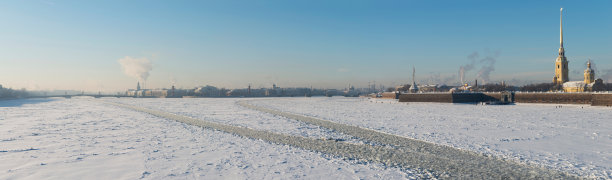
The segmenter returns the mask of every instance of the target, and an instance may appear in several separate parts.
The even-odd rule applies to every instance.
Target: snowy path
[[[391,165],[403,166],[414,169],[425,169],[434,170],[436,175],[442,175],[442,177],[488,179],[488,178],[499,179],[511,178],[526,179],[568,179],[577,178],[563,173],[535,167],[531,167],[510,161],[505,161],[492,157],[487,157],[474,153],[453,148],[402,137],[349,125],[341,124],[309,117],[256,106],[240,101],[240,105],[264,112],[302,121],[308,123],[336,130],[340,132],[364,139],[371,142],[383,143],[388,148],[363,149],[365,150],[349,153],[361,153],[360,157],[367,160],[381,162]],[[386,154],[386,151],[391,151],[392,154]],[[361,145],[367,147],[370,145]]]

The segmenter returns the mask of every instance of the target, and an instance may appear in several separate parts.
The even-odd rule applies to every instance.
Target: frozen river
[[[398,103],[394,101],[353,98],[190,99],[189,99],[37,99],[0,101],[0,159],[5,160],[0,166],[0,179],[26,178],[79,179],[86,178],[103,179],[174,178],[268,179],[272,178],[343,179],[410,179],[429,178],[431,174],[405,168],[389,167],[383,164],[351,160],[285,145],[272,144],[261,140],[246,138],[214,130],[204,129],[105,103],[114,102],[181,115],[204,121],[311,139],[331,139],[353,144],[365,144],[360,139],[336,131],[295,120],[246,108],[237,103],[241,101],[258,106],[364,128],[509,159],[521,163],[531,164],[587,177],[612,178],[612,129],[610,119],[612,112],[611,108],[566,105],[561,108],[551,105],[520,104],[511,106],[481,106],[461,104],[414,103]]]
[[[323,119],[344,124],[348,124],[388,133],[468,150],[485,154],[490,154],[522,162],[560,170],[583,176],[612,178],[612,108],[571,105],[539,104],[522,104],[503,106],[488,106],[469,104],[423,103],[400,103],[390,100],[355,98],[297,98],[293,99],[273,99],[261,101],[252,101],[252,103],[261,106]]]

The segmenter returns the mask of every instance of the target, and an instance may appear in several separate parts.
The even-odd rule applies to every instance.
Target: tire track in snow
[[[404,154],[378,155],[376,151],[360,151],[366,160],[372,160],[394,166],[400,166],[415,169],[423,169],[432,170],[436,174],[443,178],[459,178],[463,179],[467,178],[490,179],[576,179],[578,178],[563,172],[525,165],[510,160],[505,160],[494,157],[489,157],[476,153],[445,146],[399,136],[350,125],[342,124],[330,121],[315,118],[252,105],[244,101],[240,101],[238,104],[248,108],[296,120],[330,129],[368,141],[388,145],[385,151]],[[364,145],[374,148],[378,148],[378,146]]]

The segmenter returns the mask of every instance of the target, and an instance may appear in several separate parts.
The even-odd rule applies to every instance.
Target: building
[[[600,86],[604,82],[600,79],[595,80],[595,73],[591,66],[590,59],[587,63],[587,69],[584,70],[584,81],[569,81],[568,71],[568,61],[565,55],[563,44],[562,13],[562,9],[561,7],[560,18],[560,43],[559,54],[555,62],[555,75],[553,78],[553,84],[558,85],[562,85],[563,91],[568,92],[578,92],[593,91],[593,86]]]
[[[139,82],[138,81],[136,88],[137,89],[130,89],[125,92],[125,95],[128,96],[139,98],[150,97],[148,98],[155,97],[159,98],[161,97],[166,98],[164,97],[169,97],[169,95],[173,95],[175,91],[174,89],[170,90],[170,91],[166,89],[142,89]]]
[[[194,89],[194,94],[195,96],[208,97],[218,97],[223,96],[226,94],[222,94],[221,90],[216,87],[208,85],[204,86],[198,87]]]
[[[584,80],[582,81],[570,81],[563,84],[563,90],[566,92],[578,92],[593,91],[594,89],[598,89],[597,86],[602,86],[603,84],[603,80],[601,79],[595,79],[595,71],[591,68],[591,64],[590,59],[587,63],[587,69],[584,70]]]
[[[587,69],[585,69],[584,74],[584,82],[587,84],[595,82],[594,76],[595,78],[595,73],[593,69],[591,67],[591,63],[589,58],[589,61],[587,63]]]
[[[415,69],[413,65],[413,81],[411,87],[409,88],[409,92],[411,93],[415,93],[419,92],[419,89],[415,82]]]

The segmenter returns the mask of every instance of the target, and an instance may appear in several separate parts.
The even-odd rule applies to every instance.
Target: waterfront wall
[[[592,100],[591,105],[596,106],[612,106],[612,94],[593,94],[592,96]]]
[[[519,92],[511,94],[509,101],[511,102],[524,103],[541,103],[564,104],[589,104],[595,106],[612,106],[612,94],[575,93],[530,93]],[[400,95],[399,102],[431,102],[454,103],[472,103],[494,101],[500,101],[503,96],[501,92],[484,93],[477,92],[479,93],[426,93],[404,94]]]
[[[382,97],[380,98],[387,99],[397,99],[396,93],[394,92],[384,92],[383,94],[382,92]]]
[[[591,104],[593,94],[589,93],[515,93],[514,96],[515,102],[522,103],[544,103],[565,104]]]
[[[437,102],[450,103],[454,102],[452,100],[453,98],[451,93],[425,93],[421,94],[401,94],[399,98],[399,102]]]

